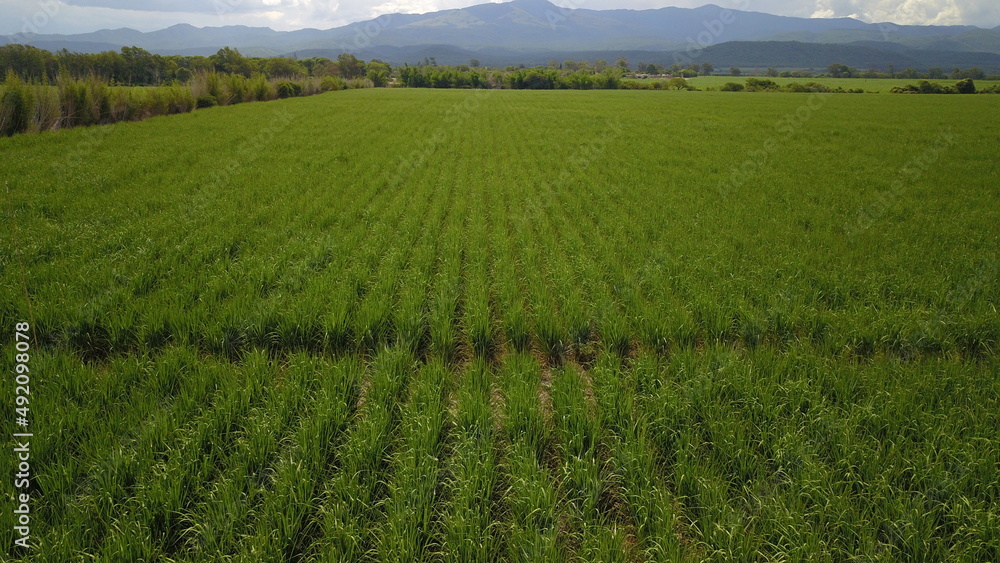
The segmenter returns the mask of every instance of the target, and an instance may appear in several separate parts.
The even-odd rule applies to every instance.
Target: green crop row
[[[994,560],[1000,558],[1000,419],[997,354],[1000,265],[994,141],[999,133],[992,96],[907,97],[795,95],[735,96],[722,93],[451,91],[384,89],[239,105],[155,120],[0,139],[4,199],[0,215],[0,327],[31,324],[32,553],[5,547],[9,560],[591,561],[762,559]],[[14,514],[0,513],[0,535],[12,546]],[[0,355],[12,374],[15,348],[10,329]],[[0,473],[14,474],[16,458],[0,455]],[[14,405],[14,387],[0,387],[0,404]]]
[[[820,353],[863,359],[875,356],[980,358],[994,353],[1000,332],[993,306],[998,259],[988,251],[997,236],[989,225],[989,207],[972,203],[991,196],[983,183],[960,184],[955,194],[937,188],[988,156],[976,139],[990,134],[962,121],[961,104],[909,138],[883,129],[885,150],[878,154],[859,129],[829,132],[859,146],[853,153],[824,139],[825,123],[850,103],[834,98],[808,102],[789,96],[747,101],[757,112],[746,120],[754,138],[709,144],[702,138],[723,131],[721,118],[707,114],[693,123],[670,113],[682,111],[653,97],[639,97],[660,123],[650,132],[632,111],[608,110],[600,121],[581,120],[570,132],[558,126],[565,117],[542,96],[537,125],[526,122],[524,93],[485,93],[487,115],[421,129],[411,136],[370,135],[322,146],[324,119],[345,120],[347,129],[364,128],[341,102],[317,100],[314,106],[279,102],[233,115],[246,123],[216,139],[193,139],[194,147],[160,150],[151,143],[122,144],[127,137],[157,135],[161,127],[108,129],[10,144],[7,218],[13,231],[10,274],[31,276],[37,329],[46,345],[98,360],[179,344],[235,359],[252,350],[374,353],[381,345],[404,342],[419,354],[454,360],[538,347],[554,366],[571,356],[586,362],[601,348],[626,356],[639,348],[660,353],[718,343],[750,349],[811,342]],[[804,170],[792,165],[811,145],[829,153],[829,160],[856,163],[858,171]],[[27,315],[17,277],[5,274],[0,314],[7,323]],[[503,123],[490,136],[520,166],[509,169],[480,138],[475,121]],[[421,92],[383,92],[391,119],[412,119],[405,101]],[[196,131],[229,118],[222,113],[174,122],[179,131]],[[623,146],[673,144],[647,161],[636,161]],[[352,102],[363,108],[377,99],[365,91]],[[798,108],[816,116],[794,128]],[[712,96],[727,112],[743,105]],[[517,140],[523,128],[533,128],[538,139]],[[43,151],[28,162],[16,156],[21,151]],[[828,175],[827,186],[809,181],[812,175]],[[281,173],[264,181],[259,174],[271,169]],[[198,142],[229,147],[219,153]],[[459,105],[467,95],[444,96]],[[666,124],[678,126],[666,142]],[[135,195],[118,204],[123,189]],[[582,111],[601,111],[581,100]],[[618,93],[625,100],[642,93]]]
[[[767,559],[848,558],[862,554],[912,558],[991,560],[1000,553],[995,497],[1000,494],[997,373],[951,359],[902,364],[888,358],[865,365],[839,365],[808,350],[741,352],[715,345],[666,358],[644,353],[626,364],[613,352],[602,352],[591,371],[568,366],[550,373],[530,354],[514,354],[494,366],[480,360],[455,373],[438,362],[419,367],[409,350],[385,350],[367,367],[350,359],[332,362],[297,355],[277,364],[258,353],[239,366],[207,362],[186,349],[172,349],[156,360],[121,362],[83,371],[44,357],[39,365],[101,389],[136,386],[131,395],[111,396],[101,392],[56,398],[58,381],[40,385],[36,434],[58,436],[64,442],[39,441],[35,539],[37,560],[73,559],[85,553],[104,558],[379,560],[657,560],[739,558],[750,552]],[[70,407],[86,414],[87,426],[74,425]],[[165,389],[150,374],[178,382]]]

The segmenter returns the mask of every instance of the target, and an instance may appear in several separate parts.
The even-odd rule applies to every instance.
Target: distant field
[[[397,561],[1000,560],[1000,314],[1000,169],[997,165],[1000,96],[874,96],[624,91],[456,91],[367,89],[220,108],[138,122],[0,139],[0,175],[4,182],[0,268],[3,368],[14,373],[14,325],[31,321],[32,560]],[[14,514],[0,516],[8,560],[29,559],[13,545]],[[13,499],[14,455],[0,455],[4,495]],[[14,409],[12,376],[0,402]]]
[[[892,79],[834,78],[778,78],[758,77],[770,79],[781,85],[785,85],[795,82],[802,84],[810,82],[816,82],[832,88],[842,88],[846,90],[859,88],[869,92],[888,93],[893,87],[919,83],[920,79]],[[725,76],[704,76],[690,79],[689,83],[701,89],[721,86],[728,82],[745,84],[747,75],[739,77]],[[977,88],[984,89],[990,86],[1000,84],[999,81],[975,81]],[[953,86],[958,80],[934,79],[928,82],[938,83],[944,86]]]

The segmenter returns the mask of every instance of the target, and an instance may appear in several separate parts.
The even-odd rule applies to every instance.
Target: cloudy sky
[[[177,23],[187,23],[197,26],[245,25],[270,27],[281,31],[307,27],[327,29],[389,13],[420,13],[484,3],[491,0],[119,0],[0,0],[0,34],[13,34],[28,31],[42,33],[79,33],[108,28],[130,27],[144,31],[161,29]],[[871,22],[886,21],[903,24],[967,24],[989,27],[1000,25],[1000,0],[988,0],[554,0],[561,6],[591,9],[629,8],[645,9],[669,6],[694,7],[709,3],[752,11],[803,17],[835,17],[848,16]]]

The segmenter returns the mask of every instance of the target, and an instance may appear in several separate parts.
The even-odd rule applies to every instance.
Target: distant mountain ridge
[[[773,42],[785,49],[807,49],[801,44],[826,44],[885,52],[919,67],[947,65],[966,66],[983,65],[1000,70],[1000,27],[988,30],[972,26],[918,26],[867,23],[851,18],[824,19],[777,16],[755,12],[730,10],[712,4],[692,9],[672,7],[648,10],[597,10],[561,8],[545,0],[516,0],[499,4],[491,3],[424,14],[394,14],[329,30],[307,29],[285,32],[259,27],[235,26],[198,28],[184,23],[149,33],[126,28],[73,35],[24,35],[0,37],[0,43],[24,43],[54,51],[64,48],[72,51],[97,52],[135,45],[158,54],[209,55],[226,46],[237,48],[247,55],[265,56],[352,52],[360,55],[373,52],[391,52],[393,63],[421,61],[420,54],[437,50],[449,53],[482,54],[481,59],[502,55],[497,63],[526,64],[548,54],[635,52],[686,53],[684,59],[700,58],[728,42]],[[766,65],[783,66],[780,61],[797,59],[790,51]],[[900,68],[901,64],[874,55],[863,60],[881,61]],[[736,64],[717,59],[717,64]]]

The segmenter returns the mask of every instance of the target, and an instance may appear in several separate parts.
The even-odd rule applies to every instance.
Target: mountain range
[[[930,67],[980,66],[990,72],[1000,72],[1000,28],[984,29],[972,26],[915,26],[865,22],[850,18],[825,19],[788,17],[726,9],[712,4],[692,9],[670,7],[650,10],[597,10],[561,8],[545,0],[514,0],[422,14],[395,14],[328,30],[275,31],[269,28],[234,26],[197,28],[185,23],[149,33],[126,28],[73,35],[29,34],[0,37],[0,43],[23,43],[54,51],[100,52],[134,45],[158,54],[209,55],[228,45],[250,56],[332,56],[349,51],[363,58],[380,58],[393,64],[414,63],[433,56],[441,64],[458,64],[476,58],[489,65],[539,64],[551,60],[629,57],[651,62],[696,61],[722,65],[797,68],[822,67],[835,61],[861,68],[912,67],[921,70]]]

